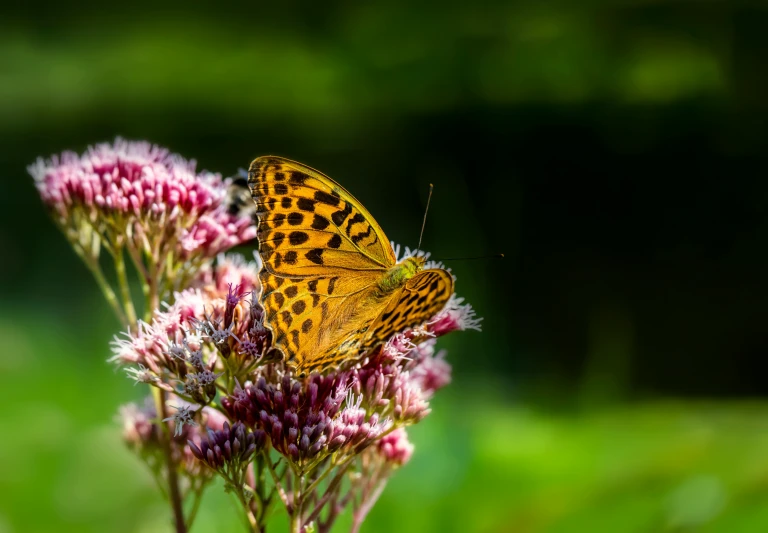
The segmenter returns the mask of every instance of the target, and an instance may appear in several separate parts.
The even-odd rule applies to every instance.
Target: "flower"
[[[464,299],[453,294],[443,310],[427,323],[429,329],[435,336],[440,336],[455,330],[462,330],[473,329],[479,331],[481,330],[480,323],[483,318],[476,317],[476,313],[471,305],[463,303]]]
[[[175,303],[154,311],[151,323],[139,321],[136,328],[115,337],[112,342],[112,361],[122,365],[137,364],[147,368],[148,376],[172,375],[186,387],[191,382],[212,387],[217,373],[214,368],[219,354],[226,358],[234,354],[233,369],[237,370],[237,377],[248,371],[251,365],[257,363],[269,341],[268,332],[261,322],[262,310],[254,298],[258,297],[258,281],[255,262],[246,263],[240,256],[219,256],[219,264],[210,268],[205,275],[208,285],[198,281],[196,287],[177,293]],[[146,377],[138,370],[132,370],[139,379]],[[215,388],[209,388],[209,400],[215,395]],[[250,296],[246,297],[241,287],[248,287]],[[157,379],[151,379],[152,385],[161,386]],[[223,278],[237,283],[223,284]]]
[[[175,437],[182,435],[184,426],[186,425],[195,427],[197,424],[193,418],[195,411],[191,406],[180,405],[182,406],[170,406],[177,410],[171,417],[163,419],[163,422],[172,421],[175,429],[174,434]]]
[[[451,367],[445,358],[447,352],[443,350],[434,355],[434,340],[419,345],[413,352],[417,354],[416,362],[411,371],[411,380],[415,382],[422,392],[422,396],[429,398],[438,390],[449,384],[451,380]]]
[[[118,417],[122,424],[123,430],[122,436],[125,443],[132,449],[143,449],[154,446],[155,447],[159,446],[159,427],[152,422],[156,417],[156,412],[151,398],[148,398],[141,407],[133,402],[120,407]]]
[[[305,466],[333,452],[346,454],[359,452],[373,442],[389,425],[388,421],[380,422],[378,413],[368,414],[347,393],[349,375],[345,373],[322,376],[316,374],[304,381],[295,380],[287,372],[279,380],[269,381],[262,375],[255,384],[248,384],[230,397],[222,400],[222,405],[232,417],[264,430],[276,450],[299,466]]]
[[[125,235],[136,240],[137,248],[144,249],[147,242],[163,241],[159,247],[162,252],[177,251],[172,243],[181,242],[185,257],[200,254],[211,257],[224,250],[255,237],[255,228],[250,217],[229,213],[225,201],[229,181],[214,173],[195,173],[195,161],[188,161],[158,146],[145,142],[133,142],[117,138],[113,144],[104,143],[89,147],[82,156],[68,151],[45,160],[40,158],[28,169],[44,202],[64,226],[74,223],[119,230],[131,230]]]
[[[410,460],[414,450],[414,446],[408,439],[406,431],[402,428],[398,428],[382,438],[377,444],[376,450],[383,459],[395,466],[402,466]]]
[[[43,201],[71,244],[100,282],[100,287],[119,318],[126,326],[135,327],[137,315],[132,299],[125,261],[131,259],[142,284],[149,309],[187,287],[219,253],[256,237],[255,219],[251,212],[230,209],[228,195],[233,182],[214,173],[196,171],[195,162],[170,154],[168,150],[145,142],[131,142],[118,138],[114,143],[91,146],[81,155],[69,152],[38,160],[28,168]],[[102,251],[108,252],[114,266],[119,291],[115,291],[103,273],[100,258]]]
[[[139,363],[137,368],[126,368],[125,370],[129,378],[135,381],[134,385],[141,383],[147,384],[151,384],[159,379],[156,375],[149,370],[140,363]]]
[[[262,430],[249,431],[243,423],[236,422],[230,427],[229,423],[225,422],[220,430],[208,430],[207,438],[202,438],[199,446],[189,439],[188,444],[195,457],[215,470],[222,468],[228,463],[235,466],[246,464],[255,452],[262,450],[266,441],[266,435]]]
[[[258,274],[261,268],[261,262],[259,254],[254,252],[254,261],[248,261],[240,254],[219,254],[215,268],[208,264],[203,267],[193,281],[192,286],[198,288],[212,290],[217,294],[227,293],[230,286],[239,287],[240,294],[244,295],[260,289]]]

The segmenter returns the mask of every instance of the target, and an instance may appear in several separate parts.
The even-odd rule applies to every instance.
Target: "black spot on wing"
[[[315,201],[311,199],[307,198],[299,198],[297,201],[297,206],[300,210],[308,212],[314,212],[315,208]]]
[[[273,187],[275,193],[282,196],[282,195],[286,195],[288,192],[288,187],[286,184],[282,183],[276,183]]]
[[[298,257],[298,255],[296,251],[291,250],[287,253],[286,253],[284,257],[284,261],[290,265],[295,265],[297,261]]]
[[[323,249],[311,249],[304,255],[307,259],[316,264],[322,265],[324,262],[322,258]]]
[[[339,205],[340,201],[338,197],[328,193],[324,191],[317,191],[314,193],[314,197],[317,201],[334,207]]]
[[[340,227],[352,211],[352,207],[350,203],[345,203],[345,209],[334,212],[331,216],[332,221],[335,225]]]
[[[295,226],[299,225],[303,222],[304,216],[304,215],[298,212],[292,212],[287,216],[287,220],[290,225],[294,225]]]
[[[328,247],[336,249],[340,247],[342,243],[342,240],[340,235],[338,234],[334,234],[329,240],[327,243]]]
[[[296,246],[300,245],[308,241],[309,237],[307,233],[299,231],[294,231],[289,234],[289,240],[291,245]]]
[[[290,298],[294,298],[298,293],[298,289],[297,286],[293,285],[288,287],[284,290],[286,296]]]
[[[302,300],[298,300],[292,304],[292,308],[293,312],[297,315],[299,315],[304,312],[305,308],[306,310],[306,305]]]
[[[334,290],[336,281],[338,280],[338,277],[331,277],[328,283],[328,289],[327,287],[328,296],[332,294]]]
[[[308,175],[300,171],[294,170],[291,174],[289,181],[294,184],[303,184],[309,177]]]
[[[261,205],[265,207],[266,207],[266,209],[270,211],[273,210],[277,201],[276,198],[270,197],[265,200]]]
[[[315,214],[313,218],[313,221],[311,225],[313,229],[319,230],[321,231],[326,229],[330,224],[330,223],[326,218],[319,215]]]

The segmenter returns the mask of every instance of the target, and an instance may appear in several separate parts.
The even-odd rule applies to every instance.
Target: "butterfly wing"
[[[420,325],[436,315],[446,304],[453,293],[453,277],[449,272],[443,269],[428,269],[418,273],[400,290],[376,319],[369,329],[368,334],[360,346],[366,351],[386,341],[393,335],[406,329]]]
[[[354,197],[329,177],[303,164],[274,156],[264,156],[253,161],[249,170],[249,185],[257,207],[260,252],[266,268],[275,274],[291,276],[327,276],[337,271],[386,270],[395,264],[397,258],[383,231],[370,214]]]
[[[419,273],[409,280],[403,288],[389,296],[385,301],[377,300],[368,292],[348,296],[348,301],[340,308],[349,311],[341,320],[331,343],[319,342],[316,346],[311,358],[300,358],[295,366],[300,373],[335,366],[349,360],[353,360],[372,349],[384,343],[395,334],[420,325],[432,318],[443,309],[453,292],[453,279],[450,273],[442,269],[429,269]],[[379,314],[350,312],[355,308],[368,310]],[[317,333],[322,336],[323,331]]]
[[[370,321],[379,313],[381,305],[372,297],[379,277],[396,262],[396,257],[383,231],[364,207],[349,193],[327,176],[302,164],[275,156],[268,156],[255,159],[250,167],[248,183],[257,206],[259,250],[264,265],[260,274],[263,289],[262,301],[273,336],[273,346],[284,354],[287,362],[299,370],[321,366],[321,359],[337,347],[340,338],[349,336],[350,327]]]

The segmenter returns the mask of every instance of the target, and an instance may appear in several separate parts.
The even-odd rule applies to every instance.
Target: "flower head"
[[[176,303],[155,311],[151,323],[139,322],[136,328],[114,338],[112,343],[113,361],[123,365],[138,364],[140,369],[131,371],[137,380],[146,378],[145,382],[161,386],[158,376],[174,379],[191,396],[205,404],[216,395],[215,380],[223,372],[217,365],[218,356],[232,359],[230,366],[236,377],[245,377],[259,361],[269,343],[269,335],[262,323],[262,311],[257,301],[258,291],[256,263],[247,263],[240,259],[221,256],[219,262],[225,273],[219,273],[219,265],[210,267],[206,276],[208,283],[196,282],[195,287],[176,294]],[[219,280],[224,276],[236,282],[223,285]],[[250,292],[244,294],[241,288],[250,286]]]
[[[248,217],[239,217],[228,212],[224,201],[229,183],[218,174],[195,171],[195,162],[170,154],[168,150],[146,142],[132,142],[118,138],[113,144],[104,143],[89,147],[83,155],[67,152],[46,160],[40,158],[29,168],[42,199],[64,226],[77,231],[72,225],[85,224],[107,226],[104,230],[129,230],[126,234],[137,240],[138,248],[143,249],[144,241],[166,240],[159,248],[165,248],[173,242],[180,242],[187,257],[200,253],[210,258],[234,245],[255,237],[255,228]]]
[[[155,447],[159,446],[159,428],[153,421],[156,417],[156,412],[152,401],[148,398],[142,407],[134,403],[127,404],[120,407],[118,417],[121,422],[123,429],[122,437],[124,441],[130,448],[140,450],[150,447]]]
[[[127,257],[133,262],[146,292],[152,301],[168,299],[173,292],[185,289],[216,255],[256,237],[256,226],[251,213],[229,210],[226,196],[232,181],[213,173],[196,171],[194,161],[188,161],[160,147],[144,142],[130,142],[118,138],[114,143],[91,146],[81,155],[69,152],[38,160],[28,168],[43,201],[70,242],[92,271],[101,278],[99,258],[104,249],[113,260],[122,294],[130,294],[124,262]],[[119,309],[114,296],[107,296],[125,325],[135,326],[136,314],[131,301],[122,301],[123,310]],[[102,291],[111,290],[104,281]]]
[[[195,457],[215,470],[223,468],[228,463],[234,466],[246,465],[255,452],[262,450],[266,441],[266,435],[262,430],[249,431],[244,424],[237,422],[230,427],[229,423],[225,422],[220,430],[208,430],[207,436],[201,439],[199,446],[189,439],[188,444]]]
[[[177,411],[170,417],[163,419],[163,422],[173,422],[174,429],[174,436],[181,436],[185,425],[195,427],[197,424],[194,420],[195,409],[190,406],[180,405],[182,406],[171,406]]]
[[[382,438],[377,444],[376,450],[380,456],[389,463],[395,466],[401,466],[407,463],[410,459],[414,450],[413,444],[409,441],[406,431],[402,428],[398,428]]]

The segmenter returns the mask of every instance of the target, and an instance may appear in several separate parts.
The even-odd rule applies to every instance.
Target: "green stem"
[[[317,518],[325,505],[333,495],[343,479],[346,470],[352,459],[352,457],[339,466],[336,474],[329,484],[324,494],[317,503],[314,509],[307,519],[307,522],[312,522]]]
[[[293,504],[293,511],[291,515],[291,533],[301,533],[303,528],[303,517],[304,487],[304,476],[294,470]]]
[[[253,512],[241,484],[236,491],[240,502],[245,512],[250,528],[253,533],[261,533],[261,529],[257,518]]]
[[[128,281],[122,244],[115,245],[115,252],[113,258],[116,272],[124,307],[127,317],[131,324],[136,324],[136,312],[130,292],[130,286]]]
[[[358,533],[361,526],[365,519],[385,488],[387,481],[385,473],[388,471],[382,467],[375,474],[372,481],[365,486],[359,508],[354,511],[353,516],[353,523],[349,533]]]
[[[150,268],[150,278],[148,286],[145,314],[147,320],[150,320],[154,310],[159,308],[159,300],[157,280],[157,272],[155,268]]]
[[[108,303],[112,308],[121,324],[126,327],[130,326],[135,322],[129,322],[121,306],[117,295],[107,281],[102,271],[97,259],[89,255],[77,245],[74,248],[76,252],[82,259],[94,277],[99,287]]]
[[[317,487],[328,475],[333,469],[335,465],[331,465],[330,467],[325,469],[309,486],[305,492],[309,493],[313,492]]]
[[[265,454],[265,462],[268,469],[271,475],[277,491],[286,508],[289,508],[290,503],[286,494],[282,487],[278,476],[272,464],[268,451]]]

